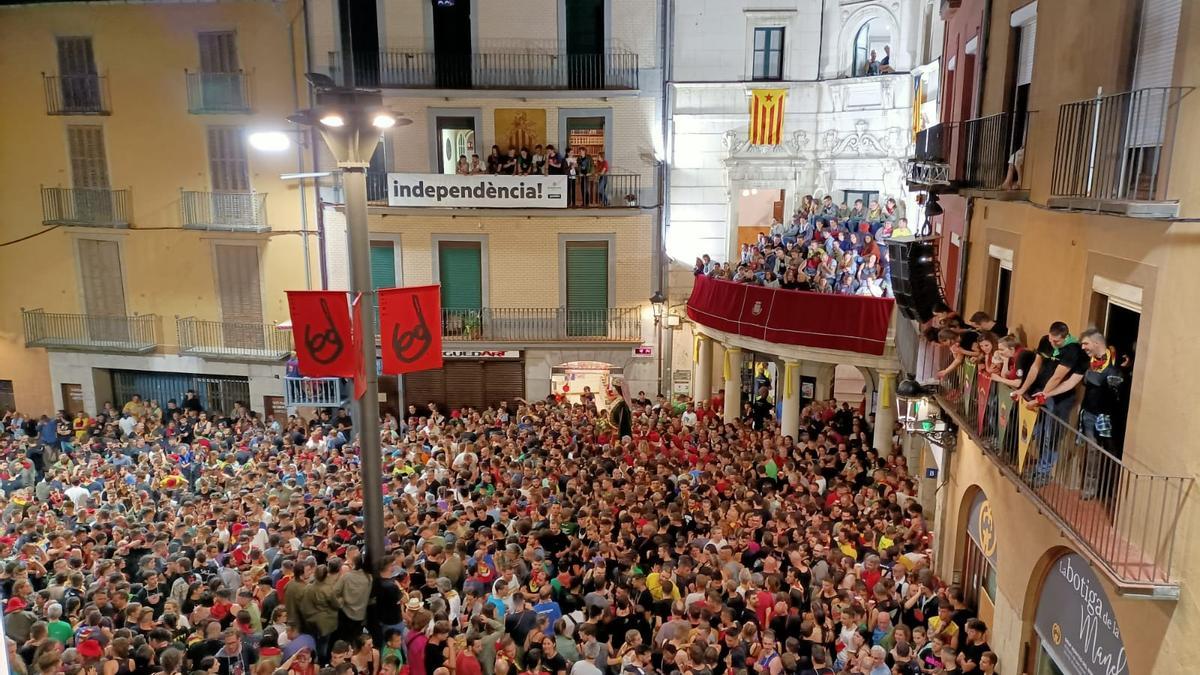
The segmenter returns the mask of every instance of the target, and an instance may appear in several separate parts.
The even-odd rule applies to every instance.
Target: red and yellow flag
[[[752,90],[750,110],[750,124],[749,137],[751,145],[777,145],[782,142],[782,125],[786,90],[780,89]]]

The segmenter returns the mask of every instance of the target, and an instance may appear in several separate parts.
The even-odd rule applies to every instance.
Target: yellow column
[[[694,359],[693,398],[696,402],[709,400],[712,396],[713,340],[705,335],[696,334],[693,352]]]
[[[875,424],[873,432],[873,446],[879,453],[881,457],[887,457],[893,452],[892,441],[894,428],[897,421],[897,413],[895,405],[895,390],[897,374],[895,371],[879,371],[879,388],[875,413]]]

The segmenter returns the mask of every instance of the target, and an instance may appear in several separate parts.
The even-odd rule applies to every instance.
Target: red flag
[[[355,374],[355,351],[352,344],[352,324],[347,293],[342,291],[287,291],[289,309],[300,372],[306,377],[349,377]]]
[[[982,436],[984,432],[985,419],[989,401],[989,397],[992,385],[990,373],[985,368],[980,368],[977,375],[976,393],[977,397],[977,416],[978,432]]]
[[[384,372],[388,374],[401,374],[441,368],[443,364],[442,353],[440,285],[424,286],[378,290],[381,327],[380,331]]]
[[[362,399],[366,392],[366,377],[367,359],[363,353],[364,336],[360,321],[360,309],[362,297],[362,293],[358,293],[351,304],[354,329],[352,339],[355,356],[354,389],[354,396],[355,400]]]

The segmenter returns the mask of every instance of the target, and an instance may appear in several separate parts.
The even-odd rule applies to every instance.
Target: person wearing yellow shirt
[[[677,601],[682,599],[677,585],[670,581],[669,576],[671,572],[671,568],[669,564],[664,566],[666,572],[655,571],[651,572],[646,578],[646,586],[655,602],[662,601],[666,594],[663,590],[669,588],[670,594],[672,601]]]
[[[930,636],[947,635],[946,644],[952,648],[957,649],[959,638],[959,628],[952,620],[953,607],[949,600],[944,598],[939,601],[937,615],[929,619],[928,623]]]
[[[139,394],[134,394],[129,402],[127,402],[123,407],[121,411],[136,418],[139,418],[146,414],[145,404],[143,402]]]

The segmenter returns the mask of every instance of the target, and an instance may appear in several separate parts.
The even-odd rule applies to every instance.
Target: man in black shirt
[[[963,672],[971,672],[978,671],[983,654],[991,650],[985,638],[987,630],[986,624],[977,618],[968,620],[966,624],[966,639],[958,655],[957,660],[959,666]]]
[[[1086,437],[1111,454],[1120,458],[1120,448],[1113,443],[1113,417],[1118,411],[1124,379],[1124,374],[1117,362],[1115,351],[1107,345],[1105,338],[1098,330],[1090,329],[1081,334],[1081,345],[1089,360],[1089,366],[1083,377],[1084,388],[1079,420],[1081,429]],[[1084,499],[1095,498],[1100,488],[1107,492],[1111,490],[1115,477],[1111,475],[1103,476],[1102,465],[1114,469],[1114,463],[1105,460],[1099,452],[1090,446],[1085,465],[1084,480],[1082,495]]]
[[[1028,393],[1033,399],[1026,404],[1033,407],[1041,406],[1046,414],[1040,415],[1037,433],[1040,438],[1040,451],[1034,477],[1035,483],[1046,484],[1057,461],[1059,434],[1054,425],[1055,421],[1050,415],[1063,419],[1067,418],[1076,400],[1076,389],[1088,367],[1088,359],[1077,339],[1070,334],[1068,325],[1063,322],[1054,322],[1038,344],[1036,358],[1029,374],[1020,388],[1013,393],[1013,399],[1019,400]]]
[[[971,317],[968,323],[977,331],[982,332],[986,331],[994,334],[999,338],[1005,338],[1008,334],[1008,327],[1001,322],[994,320],[987,312],[977,311]]]

